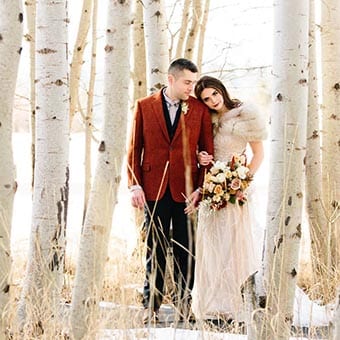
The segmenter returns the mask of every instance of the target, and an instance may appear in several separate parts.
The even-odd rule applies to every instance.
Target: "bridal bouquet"
[[[202,193],[202,203],[210,208],[210,210],[215,211],[227,206],[227,203],[243,205],[247,200],[247,195],[245,191],[252,179],[252,175],[249,171],[249,169],[246,165],[246,156],[242,154],[241,156],[236,155],[232,157],[231,161],[227,162],[216,161],[205,176]]]

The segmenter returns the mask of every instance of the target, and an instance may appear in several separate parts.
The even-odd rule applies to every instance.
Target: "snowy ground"
[[[31,200],[30,141],[29,135],[24,133],[16,133],[13,137],[15,163],[17,168],[18,190],[15,197],[12,233],[12,250],[13,256],[25,257],[28,249],[28,242],[30,233],[31,209]],[[72,134],[70,148],[70,195],[67,238],[68,242],[67,251],[72,258],[76,259],[81,227],[83,204],[83,182],[84,178],[83,171],[84,158],[83,143],[83,134]],[[246,339],[247,336],[205,332],[194,330],[177,329],[169,327],[165,328],[124,330],[102,330],[100,339],[162,339],[184,339],[188,340],[199,339],[220,339],[237,340]],[[124,178],[120,192],[120,199],[114,215],[111,237],[114,243],[118,242],[129,254],[135,246],[137,235],[125,185]],[[294,312],[294,325],[301,327],[316,326],[326,326],[332,317],[332,310],[330,306],[323,307],[311,302],[301,290],[297,288]],[[259,210],[263,210],[261,214],[257,215],[258,223],[257,237],[261,240],[263,233],[263,221],[265,217],[264,209],[266,202],[261,199],[262,205]],[[265,163],[258,178],[267,179],[265,172],[269,163]],[[266,190],[264,180],[256,184],[261,188],[260,192]]]

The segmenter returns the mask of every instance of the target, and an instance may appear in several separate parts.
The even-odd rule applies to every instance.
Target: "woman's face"
[[[208,106],[208,108],[217,112],[221,112],[225,111],[226,107],[225,107],[223,98],[221,94],[217,89],[213,88],[206,88],[202,91],[201,96],[201,98],[204,103]]]

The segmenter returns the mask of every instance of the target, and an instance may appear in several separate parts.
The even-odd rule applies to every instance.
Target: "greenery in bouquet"
[[[202,193],[202,204],[207,205],[211,210],[215,211],[225,207],[230,203],[242,205],[247,202],[247,193],[246,191],[252,179],[252,175],[249,170],[246,164],[246,157],[243,153],[242,155],[234,155],[229,162],[215,161],[205,176]]]

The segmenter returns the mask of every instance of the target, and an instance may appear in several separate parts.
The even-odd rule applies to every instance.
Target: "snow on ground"
[[[97,340],[119,340],[123,339],[136,340],[141,340],[145,339],[152,340],[220,340],[246,340],[248,336],[244,335],[240,335],[223,333],[218,333],[203,331],[181,329],[171,328],[151,328],[147,329],[143,328],[144,329],[118,330],[110,330],[106,329],[101,332]],[[307,338],[303,337],[291,337],[290,340],[307,340]]]
[[[177,340],[246,340],[248,336],[244,335],[238,335],[222,333],[217,333],[204,331],[190,330],[174,328],[142,328],[144,329],[120,330],[110,330],[106,329],[101,332],[98,340],[116,340],[127,339],[134,340],[132,339],[168,340],[172,339]]]

